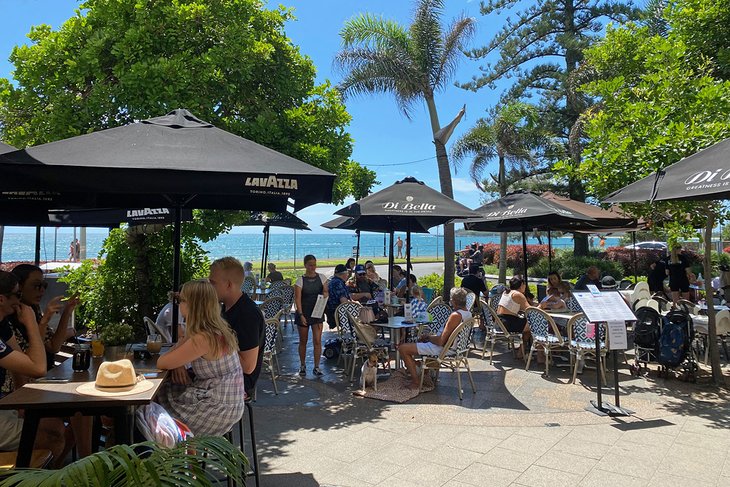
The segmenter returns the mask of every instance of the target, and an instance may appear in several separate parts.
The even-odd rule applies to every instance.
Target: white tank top
[[[510,291],[510,292],[502,295],[498,304],[498,305],[503,307],[512,313],[516,315],[520,312],[520,305],[513,299],[512,294],[515,291]]]

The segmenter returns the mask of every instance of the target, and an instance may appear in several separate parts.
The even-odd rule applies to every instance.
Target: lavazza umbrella
[[[319,202],[331,203],[334,175],[286,155],[225,131],[197,118],[187,110],[177,109],[166,115],[114,128],[99,131],[0,155],[0,212],[20,207],[48,209],[72,209],[170,207],[175,208],[175,250],[173,266],[173,291],[179,289],[180,247],[180,213],[183,208],[284,211],[290,206],[296,211]],[[173,307],[173,323],[177,318],[177,307]]]
[[[728,164],[730,157],[730,137],[702,150],[618,190],[608,196],[604,201],[612,203],[645,202],[680,200],[696,201],[707,200],[725,200],[730,198],[730,168]],[[715,383],[720,384],[724,382],[717,345],[717,334],[713,299],[707,299],[708,330],[713,379]],[[712,211],[708,211],[707,223],[705,229],[704,250],[705,292],[710,298],[713,294],[710,276],[712,276],[711,251],[711,241],[714,224]]]
[[[406,242],[406,270],[410,273],[410,232],[419,229],[426,229],[455,219],[475,217],[479,215],[458,202],[427,186],[422,182],[412,177],[407,177],[390,186],[357,201],[335,212],[338,215],[355,218],[364,224],[369,220],[381,221],[384,225],[378,224],[381,230],[405,230],[407,235]],[[410,284],[407,277],[406,283]]]

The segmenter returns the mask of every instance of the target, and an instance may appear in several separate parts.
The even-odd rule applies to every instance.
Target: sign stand
[[[596,328],[595,337],[596,355],[598,363],[597,370],[597,397],[586,410],[598,415],[615,417],[620,416],[628,416],[635,412],[620,407],[617,349],[626,349],[627,341],[625,323],[630,320],[635,322],[636,318],[618,291],[598,291],[594,289],[590,292],[574,292],[573,294],[580,305],[589,321],[597,325],[604,324],[606,329],[606,336],[614,364],[614,381],[615,405],[602,400],[602,384],[600,364],[600,356],[601,350],[599,325]]]

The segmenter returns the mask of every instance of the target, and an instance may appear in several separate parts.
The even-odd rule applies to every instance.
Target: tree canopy
[[[87,0],[56,32],[47,25],[34,26],[28,35],[32,43],[15,47],[11,55],[16,85],[0,79],[0,138],[19,147],[52,141],[163,114],[181,106],[219,127],[339,175],[333,198],[339,204],[351,191],[350,175],[371,187],[375,174],[349,165],[353,142],[345,127],[351,120],[337,92],[329,84],[315,85],[315,66],[285,35],[284,22],[292,17],[288,9],[266,10],[258,0],[182,0],[170,3],[145,0]]]

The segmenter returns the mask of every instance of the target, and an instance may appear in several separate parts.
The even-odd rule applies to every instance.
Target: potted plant
[[[134,336],[134,331],[131,325],[120,322],[118,323],[109,323],[102,326],[99,334],[104,347],[104,356],[106,360],[113,361],[126,358],[126,352],[127,346],[132,340]]]
[[[224,438],[220,437],[193,437],[171,448],[167,449],[150,442],[133,445],[117,445],[72,463],[58,470],[30,469],[3,471],[0,477],[3,485],[72,485],[79,487],[103,485],[113,487],[119,487],[133,485],[183,485],[191,487],[219,485],[211,476],[212,472],[221,473],[228,476],[239,485],[245,485],[245,474],[248,470],[248,461],[243,453]]]

